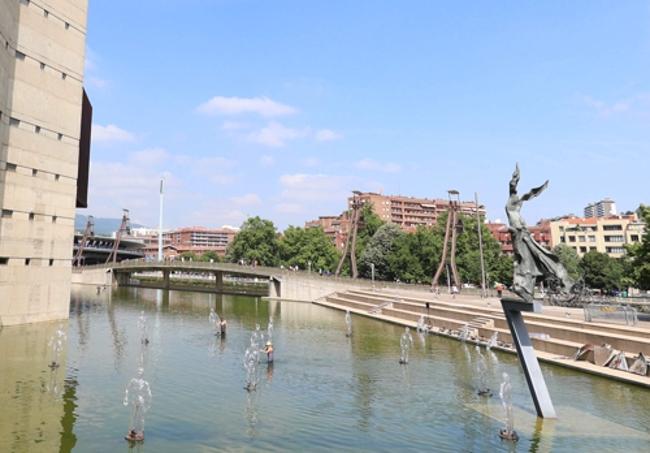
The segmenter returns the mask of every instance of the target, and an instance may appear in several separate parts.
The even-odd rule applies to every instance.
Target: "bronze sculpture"
[[[520,212],[524,202],[539,196],[548,187],[548,180],[541,186],[532,189],[520,197],[516,194],[520,176],[518,163],[510,182],[510,193],[506,207],[506,212],[509,224],[509,230],[511,234],[514,254],[514,267],[513,292],[527,302],[533,303],[535,285],[539,279],[546,280],[552,288],[564,293],[570,292],[574,293],[577,286],[557,257],[550,251],[543,247],[534,240],[523,219]]]

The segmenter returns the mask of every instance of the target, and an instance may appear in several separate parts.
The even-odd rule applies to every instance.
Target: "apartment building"
[[[553,247],[559,244],[564,244],[572,248],[581,256],[591,251],[605,253],[614,258],[620,258],[626,254],[625,245],[640,243],[646,227],[644,223],[638,219],[635,214],[613,216],[584,218],[580,217],[567,217],[550,221],[551,242]]]
[[[439,216],[449,209],[449,200],[410,197],[398,195],[386,195],[368,192],[358,194],[360,201],[373,207],[373,212],[384,221],[398,225],[405,231],[413,232],[418,226],[431,226],[435,225]],[[474,202],[461,202],[459,204],[461,214],[476,215],[477,208]],[[480,216],[485,217],[486,213],[484,206],[478,206]],[[353,197],[349,197],[347,205],[352,206]]]

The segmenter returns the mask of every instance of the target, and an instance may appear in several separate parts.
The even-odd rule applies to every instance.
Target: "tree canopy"
[[[370,278],[372,271],[371,271],[373,263],[375,268],[375,277],[380,280],[391,280],[395,278],[389,262],[391,256],[395,251],[396,242],[400,236],[405,235],[396,224],[383,224],[377,230],[371,238],[367,242],[359,260],[359,265],[360,273],[363,277]]]
[[[270,220],[262,219],[257,216],[248,219],[243,223],[239,232],[229,247],[227,253],[227,260],[231,262],[236,262],[243,260],[248,263],[256,262],[258,265],[271,266],[275,266],[279,264],[279,243],[278,236],[275,225]]]
[[[578,280],[581,276],[580,257],[575,249],[564,244],[559,244],[553,248],[552,252],[559,258],[560,262],[566,269],[570,277],[574,280]]]
[[[320,269],[325,270],[333,271],[336,266],[338,259],[338,254],[334,245],[321,228],[302,228],[290,226],[284,232],[279,241],[280,262],[287,266],[298,266],[300,269],[307,270],[311,261],[311,268],[316,271]]]

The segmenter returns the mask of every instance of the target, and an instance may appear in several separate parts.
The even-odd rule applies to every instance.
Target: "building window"
[[[49,15],[49,11],[45,10],[43,10],[43,14],[45,18],[46,16],[46,19]]]
[[[631,241],[634,242],[639,242],[639,236],[637,235],[631,235]]]
[[[46,65],[44,64],[46,63],[41,62],[40,64],[40,68],[41,70],[45,70]]]
[[[50,267],[53,266],[54,262],[54,259],[49,259],[49,265]]]
[[[52,216],[52,223],[56,223],[57,221],[57,216]]]
[[[35,219],[35,214],[32,212],[30,212],[29,215],[29,220],[32,221]]]
[[[592,251],[597,251],[597,248],[595,247],[589,247],[589,250]]]
[[[11,127],[12,126],[18,127],[20,124],[20,120],[16,118],[10,117],[9,123]]]
[[[62,133],[58,133],[58,136],[57,137],[60,142],[63,138],[63,134]]]
[[[569,236],[569,242],[576,242],[576,237],[574,236]]]
[[[61,76],[61,77],[64,81],[67,77],[67,74],[66,73],[62,73]]]
[[[70,27],[70,24],[67,22],[65,22],[65,28],[67,31]]]
[[[586,242],[586,237],[584,236],[579,236],[579,242]]]
[[[588,237],[588,241],[591,242],[596,242],[596,236],[592,235],[591,235],[589,236]]]
[[[4,218],[10,218],[13,216],[13,212],[12,210],[2,209],[1,213],[1,217]]]
[[[14,172],[17,170],[17,166],[16,164],[7,162],[5,167],[6,169],[6,171],[10,171]]]
[[[38,170],[36,169],[32,169],[32,176],[37,176],[38,172]]]
[[[624,236],[605,236],[604,238],[605,242],[624,242]]]
[[[560,242],[562,243],[566,243],[566,238],[563,236],[560,237]]]
[[[31,259],[30,258],[26,258],[25,261],[25,265],[28,266],[30,265],[31,261]]]
[[[581,246],[580,248],[580,252],[582,253],[586,253],[587,251],[587,247]]]
[[[613,225],[604,225],[603,228],[604,231],[619,231],[623,229],[622,226],[623,225],[617,224]]]
[[[59,174],[55,174],[54,179],[55,181],[59,181],[60,177],[60,175]]]
[[[15,57],[20,60],[24,60],[26,56],[25,54],[17,50],[15,52]]]
[[[6,257],[0,257],[0,265],[7,265],[8,263],[8,258]]]
[[[37,133],[37,134],[41,132],[41,127],[39,126],[35,126],[35,133]]]

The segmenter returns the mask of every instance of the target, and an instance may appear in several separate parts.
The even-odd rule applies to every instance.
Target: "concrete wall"
[[[270,295],[284,299],[311,301],[324,297],[336,291],[342,291],[350,289],[371,289],[371,283],[361,280],[343,279],[339,280],[332,278],[307,277],[299,274],[295,275],[289,274],[284,274],[279,278],[280,294],[273,290],[278,285],[271,285]]]
[[[0,219],[0,326],[67,318],[70,296],[71,263],[76,197],[76,187],[86,30],[87,0],[42,0],[38,2],[11,0],[0,0],[0,141],[0,207],[3,213]]]
[[[105,286],[111,286],[113,283],[113,273],[108,269],[99,268],[80,271],[73,271],[71,277],[71,281],[73,285],[82,285]]]

